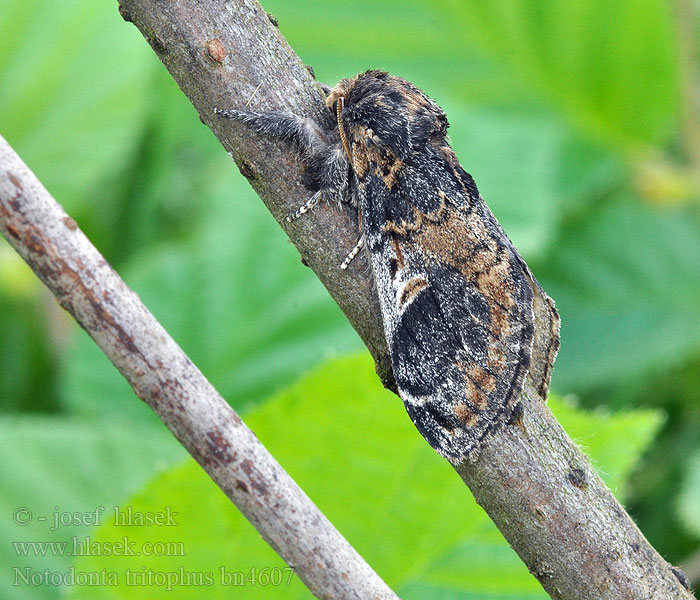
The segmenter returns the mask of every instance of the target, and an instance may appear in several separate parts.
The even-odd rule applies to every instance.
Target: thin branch
[[[124,376],[139,397],[147,403],[209,475],[318,598],[359,600],[367,598],[396,599],[395,595],[362,559],[267,451],[252,433],[109,265],[4,140],[0,136],[0,231],[53,293],[62,307],[72,314]]]
[[[120,0],[121,15],[136,24],[204,120],[209,125],[299,250],[304,262],[314,270],[368,346],[386,386],[392,383],[378,304],[364,269],[341,271],[338,266],[356,241],[357,227],[352,214],[323,205],[289,225],[283,218],[308,200],[308,193],[299,183],[299,168],[284,148],[228,121],[222,122],[215,117],[213,107],[243,107],[254,93],[253,110],[281,110],[310,117],[324,110],[320,90],[262,8],[254,0],[207,0],[196,4],[150,0]],[[490,440],[474,463],[462,463],[456,470],[514,548],[553,598],[588,600],[607,598],[692,598],[682,583],[683,575],[663,560],[647,541],[534,391],[528,388],[521,398],[522,417]]]

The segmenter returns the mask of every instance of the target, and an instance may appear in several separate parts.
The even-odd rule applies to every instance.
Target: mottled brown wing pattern
[[[487,218],[488,208],[459,181],[456,172],[451,175],[440,171],[451,168],[446,164],[426,164],[424,168],[405,163],[392,165],[395,186],[387,187],[381,163],[366,158],[358,146],[353,157],[369,165],[359,183],[359,194],[364,232],[370,255],[398,389],[412,420],[429,444],[454,463],[471,454],[486,435],[511,415],[530,365],[534,326],[531,288],[518,258],[504,240],[505,234]],[[421,197],[397,190],[422,189]],[[429,162],[442,160],[436,153]]]

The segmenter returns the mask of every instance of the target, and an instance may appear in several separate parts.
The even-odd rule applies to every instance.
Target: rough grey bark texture
[[[373,598],[390,600],[398,598],[355,551],[268,452],[116,273],[2,138],[0,136],[0,231],[54,294],[62,307],[71,313],[126,378],[139,397],[145,401],[273,548],[277,551],[318,598],[358,600]]]

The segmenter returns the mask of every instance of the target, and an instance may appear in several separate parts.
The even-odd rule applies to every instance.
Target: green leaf
[[[0,562],[5,576],[0,583],[0,596],[8,600],[28,598],[58,599],[60,588],[50,585],[31,585],[29,589],[20,576],[28,572],[35,576],[46,571],[62,574],[68,571],[72,558],[70,551],[74,536],[81,538],[91,529],[76,522],[79,518],[97,515],[98,520],[111,513],[113,508],[136,491],[156,473],[181,460],[185,453],[181,447],[163,427],[153,427],[117,419],[110,421],[93,421],[40,417],[5,417],[0,420],[0,479],[3,483],[3,492],[0,496],[0,511],[5,516],[6,524],[0,531]],[[67,550],[58,550],[58,546],[44,548],[46,555],[34,555],[31,549],[21,547],[24,542],[67,544]],[[24,518],[29,518],[29,523],[21,524]]]
[[[681,492],[678,498],[678,512],[681,520],[689,532],[693,533],[695,536],[700,537],[700,451],[697,451],[688,458],[686,467],[685,480],[682,486]]]
[[[65,3],[42,0],[6,0],[0,3],[0,132],[53,195],[83,224],[95,215],[109,213],[116,201],[113,186],[99,186],[107,179],[123,173],[141,137],[149,99],[146,88],[156,61],[135,28],[125,26],[115,3],[81,0]],[[27,285],[25,275],[6,259],[4,241],[0,250],[0,338],[3,342],[0,352],[0,387],[4,390],[0,403],[5,410],[30,411],[57,411],[59,394],[56,372],[59,361],[65,323],[42,285],[31,275],[33,284]]]
[[[520,252],[529,258],[537,257],[547,249],[559,225],[561,205],[555,201],[558,191],[555,187],[562,148],[562,130],[552,120],[518,115],[497,113],[493,111],[467,109],[456,100],[453,106],[459,110],[451,110],[453,102],[447,101],[444,108],[452,117],[451,135],[456,151],[475,179],[482,195]],[[509,174],[504,177],[505,169]]]
[[[0,238],[0,341],[0,390],[0,410],[6,413],[17,411],[31,412],[55,410],[58,395],[57,382],[52,377],[55,361],[53,339],[47,337],[44,323],[47,318],[55,316],[51,311],[52,306],[45,296],[49,294],[31,270],[4,238]]]
[[[556,243],[545,272],[538,278],[555,300],[562,316],[562,345],[553,374],[555,389],[590,389],[621,379],[636,377],[676,365],[697,352],[700,341],[700,230],[691,215],[684,210],[668,211],[655,210],[622,195],[615,204],[607,205],[587,217],[570,223]]]
[[[380,387],[368,355],[332,361],[255,410],[246,419],[259,438],[365,559],[403,598],[546,598],[545,594],[472,497],[446,461],[432,451],[411,424],[399,399]],[[104,568],[123,574],[127,568],[175,574],[182,565],[188,573],[209,574],[214,585],[177,585],[167,594],[172,598],[228,598],[233,590],[220,585],[221,570],[249,575],[255,569],[282,569],[286,566],[192,461],[161,476],[124,505],[136,511],[163,511],[167,506],[178,513],[178,527],[103,527],[92,536],[99,543],[117,541],[125,535],[138,546],[145,542],[180,542],[185,555],[129,558],[92,556],[79,558],[74,565],[79,571],[95,571]],[[658,425],[659,415],[650,411],[617,415],[587,414],[556,402],[555,407],[577,438],[584,439],[611,486],[618,490]],[[290,585],[250,585],[236,588],[236,598],[310,598],[296,578]],[[105,590],[104,599],[131,598],[134,590],[122,585]],[[140,598],[160,598],[165,591],[162,585],[140,585]],[[70,598],[89,598],[92,590],[73,588]]]
[[[53,195],[72,212],[73,208],[84,204],[85,197],[108,175],[122,172],[141,137],[149,101],[147,86],[155,60],[135,28],[126,28],[115,3],[86,0],[58,3],[41,0],[6,0],[0,4],[0,22],[4,25],[0,45],[0,119],[3,135]],[[98,201],[101,206],[110,195],[101,189]]]
[[[500,64],[524,83],[530,91],[555,104],[570,121],[588,135],[593,134],[614,146],[629,151],[644,145],[666,142],[677,129],[679,88],[671,7],[662,0],[651,0],[641,3],[634,0],[490,0],[475,0],[468,2],[440,2],[442,13],[453,25],[453,30],[458,39]]]

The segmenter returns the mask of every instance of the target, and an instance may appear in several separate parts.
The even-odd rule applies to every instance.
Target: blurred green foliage
[[[368,354],[331,361],[247,415],[246,422],[332,522],[402,599],[436,598],[545,600],[547,596],[483,511],[467,494],[449,464],[432,451],[409,421],[396,397],[381,387]],[[231,588],[219,584],[221,567],[233,572],[252,573],[286,566],[272,549],[258,540],[259,535],[193,461],[156,477],[127,504],[135,510],[154,513],[174,504],[178,511],[178,527],[157,529],[157,541],[182,543],[186,549],[186,570],[191,573],[212,573],[213,586],[206,589],[207,598],[230,598]],[[620,492],[629,473],[662,422],[656,411],[624,411],[614,415],[580,412],[553,396],[550,401],[560,422],[575,439],[582,440],[595,463],[605,466],[603,476],[608,486]],[[106,570],[139,572],[143,565],[157,573],[178,573],[183,556],[136,557],[90,556],[77,559],[76,568],[87,573]],[[296,577],[289,585],[237,587],[235,598],[312,598]],[[125,529],[110,521],[92,535],[101,543],[119,543]],[[174,599],[201,598],[202,586],[178,586],[167,594]],[[129,537],[137,546],[154,541],[154,529],[130,528]],[[103,591],[102,599],[133,598],[133,588],[123,585]],[[141,588],[139,598],[162,598],[164,585]],[[75,587],[70,599],[92,598],[92,589]]]
[[[412,80],[438,101],[450,116],[452,143],[464,167],[473,174],[484,197],[559,308],[562,316],[562,345],[552,384],[557,393],[579,395],[583,406],[617,409],[652,407],[665,411],[666,424],[625,485],[627,504],[644,532],[668,560],[678,563],[700,547],[698,465],[700,443],[700,166],[688,140],[700,140],[700,118],[694,119],[682,98],[697,94],[697,20],[691,41],[680,36],[674,9],[691,0],[615,0],[412,0],[327,2],[268,0],[263,5],[278,18],[282,33],[319,79],[330,83],[368,68],[383,68]],[[250,409],[326,358],[362,348],[358,338],[207,129],[134,27],[120,19],[115,2],[7,0],[0,4],[0,131],[225,397],[238,409]],[[121,453],[122,485],[95,482],[94,501],[119,503],[152,474],[182,454],[85,334],[74,326],[15,254],[0,241],[0,428],[16,432],[3,454],[25,467],[3,483],[13,504],[43,507],[43,496],[76,512],[89,500],[85,457]],[[45,472],[49,443],[70,449]],[[604,434],[625,443],[618,427]],[[143,449],[144,434],[161,441]],[[322,450],[335,457],[331,438]],[[329,483],[318,474],[311,487]]]

